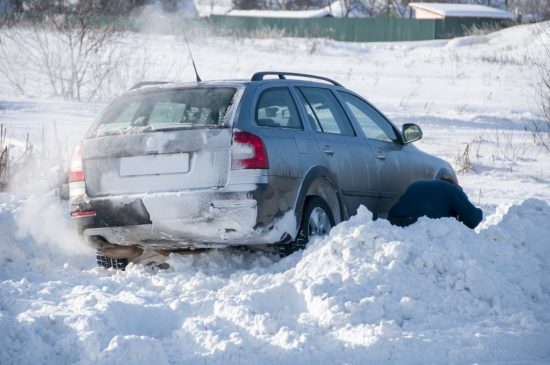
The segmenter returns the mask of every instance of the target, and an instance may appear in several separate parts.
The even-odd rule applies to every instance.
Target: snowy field
[[[526,62],[537,56],[550,39],[537,36],[537,25],[514,27],[486,36],[424,42],[349,44],[323,40],[280,38],[253,39],[193,38],[190,42],[202,79],[248,78],[257,70],[283,70],[313,73],[333,78],[368,98],[399,125],[406,122],[418,123],[425,133],[418,146],[447,160],[459,171],[465,167],[464,152],[468,145],[470,165],[458,178],[471,199],[484,210],[485,221],[474,231],[451,219],[423,220],[407,228],[397,228],[382,220],[374,222],[366,209],[333,229],[329,237],[315,241],[307,249],[281,260],[268,254],[243,250],[214,251],[196,256],[174,256],[169,259],[170,269],[161,271],[133,264],[123,273],[96,268],[92,251],[82,246],[72,228],[67,206],[30,176],[19,182],[14,194],[0,193],[0,364],[205,364],[396,364],[550,364],[550,154],[534,143],[529,128],[540,117],[537,102],[538,71]],[[75,146],[105,103],[81,103],[53,100],[40,88],[22,98],[0,78],[0,122],[8,128],[8,140],[14,150],[24,147],[27,132],[35,146],[61,144],[68,150]],[[176,36],[128,35],[128,47],[146,43],[159,74],[170,67],[177,71],[176,80],[194,80],[183,39]]]

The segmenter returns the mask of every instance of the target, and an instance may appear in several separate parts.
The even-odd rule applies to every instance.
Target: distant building
[[[413,17],[417,19],[434,19],[457,18],[482,18],[498,20],[515,20],[516,17],[512,14],[506,11],[486,6],[471,4],[441,3],[421,3],[413,2],[408,5],[413,9]]]

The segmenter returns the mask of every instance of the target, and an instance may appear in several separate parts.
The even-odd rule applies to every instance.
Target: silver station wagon
[[[417,180],[446,178],[456,181],[456,175],[449,164],[419,150],[410,143],[423,137],[420,128],[414,124],[406,124],[399,130],[385,116],[362,97],[332,80],[318,76],[285,72],[258,72],[249,80],[233,80],[184,83],[147,83],[137,86],[111,103],[90,128],[72,159],[69,177],[71,213],[75,226],[86,242],[98,250],[98,264],[107,267],[123,268],[128,261],[143,262],[156,255],[167,255],[172,252],[187,253],[206,249],[245,245],[272,246],[284,255],[302,247],[314,236],[326,235],[333,226],[355,214],[360,205],[365,205],[376,218],[383,218],[409,184]]]

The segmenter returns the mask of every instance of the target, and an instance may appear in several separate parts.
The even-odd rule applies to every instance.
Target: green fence
[[[392,17],[358,18],[313,18],[303,19],[281,18],[244,17],[230,16],[212,16],[206,20],[214,32],[221,35],[248,36],[252,37],[271,32],[276,32],[284,36],[297,37],[318,37],[350,42],[401,41],[428,40],[454,37],[464,35],[465,31],[473,27],[484,27],[501,28],[507,25],[504,21],[470,18],[454,18],[441,20],[400,18]]]
[[[478,18],[453,18],[438,20],[389,17],[357,18],[308,18],[304,19],[221,16],[213,16],[206,18],[192,19],[173,16],[153,17],[155,16],[126,17],[94,16],[85,18],[89,22],[99,26],[116,22],[126,29],[135,31],[180,34],[185,30],[188,36],[203,36],[211,34],[223,36],[266,37],[276,36],[325,38],[349,42],[371,42],[427,40],[449,38],[464,35],[468,29],[489,27],[495,29],[510,26],[511,22]],[[38,14],[26,15],[12,20],[39,23],[44,21],[43,15]]]

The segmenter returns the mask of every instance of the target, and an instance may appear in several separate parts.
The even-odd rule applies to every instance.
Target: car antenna
[[[189,54],[191,58],[192,63],[194,70],[197,82],[201,82],[202,81],[197,71],[197,70],[192,54],[188,41],[186,34],[185,29],[183,29],[184,38],[186,43]]]

